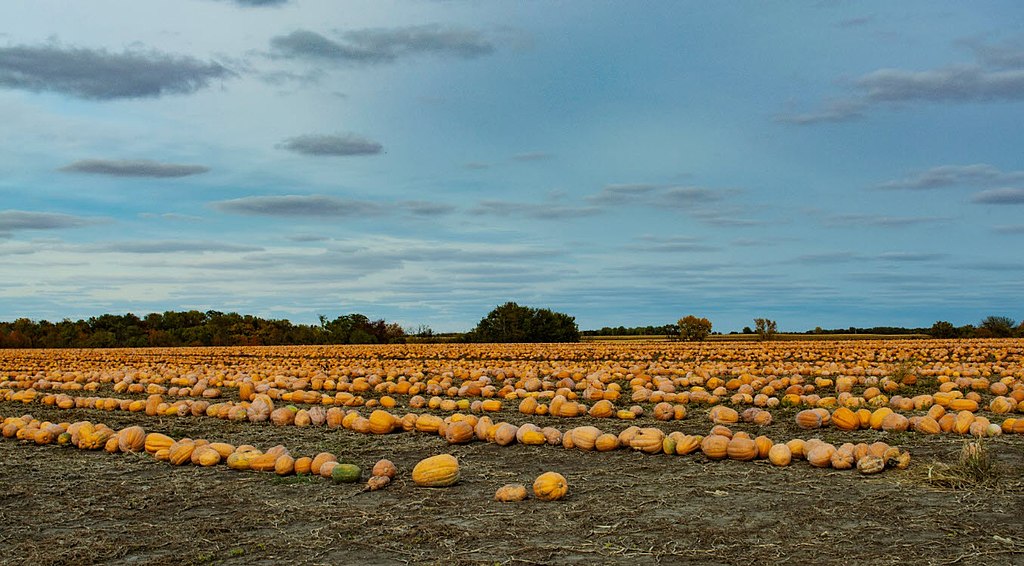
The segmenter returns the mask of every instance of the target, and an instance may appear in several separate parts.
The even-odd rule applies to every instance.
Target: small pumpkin
[[[549,471],[542,474],[536,479],[533,485],[533,490],[535,495],[539,500],[546,501],[554,501],[563,499],[568,493],[568,484],[564,476],[556,472]]]
[[[371,476],[385,476],[389,478],[394,478],[397,473],[397,469],[394,463],[387,459],[380,459],[373,467],[371,471]]]
[[[768,453],[769,462],[776,466],[788,466],[792,460],[792,453],[788,445],[783,443],[779,443],[772,446]]]
[[[868,454],[857,461],[857,468],[860,473],[865,474],[874,474],[879,473],[884,470],[885,465],[885,461],[880,457]]]
[[[455,457],[449,454],[440,454],[422,460],[416,464],[412,472],[412,478],[415,484],[422,487],[444,487],[453,485],[458,481],[460,472],[458,461]]]
[[[528,494],[526,487],[521,484],[507,484],[497,489],[494,497],[495,501],[504,502],[513,502],[525,500],[527,498]]]
[[[376,491],[381,489],[385,487],[391,483],[392,478],[388,476],[379,476],[375,475],[370,478],[367,483],[365,489],[367,491]]]

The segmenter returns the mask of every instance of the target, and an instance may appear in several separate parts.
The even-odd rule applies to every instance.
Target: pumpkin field
[[[755,562],[897,564],[1023,564],[1024,554],[1024,340],[813,341],[684,343],[482,344],[54,350],[0,350],[0,564],[743,564]]]

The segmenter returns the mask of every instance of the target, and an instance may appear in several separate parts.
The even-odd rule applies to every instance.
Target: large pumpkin
[[[755,459],[758,455],[758,450],[755,441],[748,438],[734,437],[727,443],[727,456],[731,459],[743,461],[747,461]]]
[[[556,472],[545,472],[536,479],[533,486],[534,493],[537,498],[543,501],[553,501],[562,499],[568,494],[568,484],[564,476]]]
[[[633,438],[630,443],[630,447],[636,450],[651,454],[659,453],[663,451],[663,442],[665,435],[660,429],[654,428],[641,428]]]
[[[728,454],[728,447],[730,440],[728,437],[717,435],[708,435],[701,441],[701,451],[709,458],[715,460],[724,459]]]
[[[860,420],[856,413],[850,409],[845,407],[841,407],[833,411],[831,421],[838,429],[850,431],[856,430],[860,428]]]
[[[424,459],[417,463],[412,472],[412,478],[416,485],[426,487],[444,487],[452,485],[458,481],[460,473],[458,461],[455,457],[449,454],[441,454]]]
[[[144,430],[141,426],[131,426],[125,428],[118,432],[118,445],[121,452],[137,452],[141,451],[145,448],[146,434]]]

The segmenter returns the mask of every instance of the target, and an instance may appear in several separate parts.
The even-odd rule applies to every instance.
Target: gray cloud
[[[969,165],[946,165],[935,167],[906,178],[891,180],[876,186],[882,189],[930,189],[954,186],[971,186],[1010,183],[1024,180],[1024,171],[1011,171],[1005,172],[989,164],[973,164]]]
[[[490,168],[492,166],[488,163],[480,162],[469,162],[464,165],[464,168],[471,170],[485,170]]]
[[[1024,204],[1024,189],[1016,188],[1000,188],[982,191],[978,193],[972,198],[972,202],[981,204],[1014,205]]]
[[[904,217],[877,215],[859,214],[844,214],[842,215],[835,215],[825,218],[822,222],[827,226],[868,226],[886,228],[897,228],[915,225],[949,221],[947,217],[936,217],[932,216],[922,217]]]
[[[863,118],[863,111],[866,105],[863,101],[848,99],[827,101],[819,110],[805,113],[793,113],[779,114],[773,119],[777,122],[798,125],[807,125],[819,123],[837,123],[853,121]]]
[[[862,259],[863,256],[855,252],[843,251],[838,252],[828,252],[799,255],[796,259],[797,263],[811,264],[830,263],[828,264],[843,263]]]
[[[931,102],[978,102],[1024,100],[1024,70],[990,71],[976,65],[961,65],[926,71],[910,71],[898,69],[881,69],[860,77],[854,83],[869,101],[892,102],[926,101]]]
[[[88,251],[99,252],[142,254],[157,254],[187,252],[248,252],[263,251],[261,247],[230,244],[226,243],[205,241],[170,241],[137,241],[113,242],[88,246],[83,247]]]
[[[736,191],[719,190],[702,187],[687,187],[646,184],[607,185],[602,191],[587,198],[589,202],[600,206],[636,205],[676,208],[687,208],[696,205],[722,201],[727,193]]]
[[[285,238],[289,241],[300,243],[325,242],[331,240],[327,236],[310,234],[299,234],[297,235],[288,236]]]
[[[400,28],[355,30],[341,33],[337,41],[308,30],[298,30],[285,35],[271,38],[271,46],[275,56],[292,59],[296,58],[367,64],[391,63],[399,58],[424,54],[447,55],[465,58],[474,58],[492,53],[495,46],[476,30],[443,26],[435,24]]]
[[[100,50],[81,48],[66,48],[52,44],[38,47],[20,46],[0,48],[0,87],[19,89],[37,92],[55,92],[85,99],[100,100],[153,97],[169,94],[189,94],[207,86],[211,80],[228,78],[234,74],[218,63],[206,62],[190,57],[175,56],[155,51],[128,51],[118,54]]]
[[[720,250],[720,248],[709,245],[701,238],[685,236],[664,237],[654,236],[643,236],[638,239],[643,243],[627,246],[628,250],[665,253],[690,252],[707,252]]]
[[[291,0],[229,0],[234,3],[244,7],[253,7],[276,6],[283,5],[289,2]]]
[[[592,195],[586,199],[595,204],[608,205],[614,205],[630,203],[647,197],[659,189],[659,185],[647,184],[617,184],[604,187],[601,192],[595,195]]]
[[[844,28],[862,27],[875,21],[875,15],[867,15],[869,16],[864,16],[845,19],[837,23],[835,27]]]
[[[891,262],[921,262],[934,261],[948,257],[948,254],[940,253],[926,253],[904,252],[886,252],[877,256],[878,259]]]
[[[193,175],[208,172],[209,168],[204,166],[166,163],[162,163],[148,160],[112,160],[91,159],[76,161],[59,169],[59,171],[66,172],[97,174],[119,177],[138,177],[171,178]]]
[[[962,42],[973,51],[977,59],[987,67],[1005,69],[1019,69],[1024,68],[1024,42],[1018,40],[992,45],[973,40]]]
[[[89,218],[59,213],[48,213],[14,210],[0,211],[0,232],[8,232],[18,230],[45,230],[75,228],[91,225],[98,223],[98,219]]]
[[[287,139],[276,147],[301,154],[315,156],[341,156],[372,155],[382,153],[383,147],[380,143],[351,134],[333,135],[306,134]]]
[[[1024,224],[1020,224],[1018,225],[998,225],[993,228],[994,231],[1001,234],[1024,234]]]
[[[456,207],[452,205],[441,203],[436,203],[425,201],[406,201],[398,204],[399,208],[408,213],[417,216],[439,216],[449,214],[455,211]]]
[[[480,215],[513,216],[520,216],[543,220],[552,220],[578,218],[597,214],[601,211],[595,207],[581,207],[561,205],[554,203],[521,203],[506,201],[482,201],[472,209],[471,213]]]
[[[271,196],[247,197],[217,202],[212,205],[220,211],[245,215],[295,217],[346,217],[372,215],[381,215],[385,209],[376,203],[318,195],[284,195],[282,196]]]

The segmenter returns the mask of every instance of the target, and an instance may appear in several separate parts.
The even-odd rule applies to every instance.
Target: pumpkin
[[[446,441],[451,444],[464,444],[472,441],[475,437],[475,431],[468,421],[462,420],[453,422],[446,426],[444,436]],[[543,444],[543,437],[541,434],[542,442]]]
[[[656,420],[663,421],[668,421],[675,418],[675,409],[670,403],[662,402],[655,405],[653,411],[653,415]]]
[[[397,473],[397,469],[394,463],[387,459],[380,459],[373,467],[371,471],[371,476],[385,476],[393,479]]]
[[[685,435],[676,441],[676,454],[683,455],[690,454],[702,448],[702,443],[705,437],[698,435]]]
[[[768,459],[770,463],[776,466],[788,466],[792,460],[792,453],[788,445],[783,443],[779,443],[772,446],[768,453]]]
[[[743,461],[749,461],[755,459],[759,453],[755,441],[748,438],[734,437],[734,438],[730,439],[727,445],[727,456],[731,459]]]
[[[169,448],[169,454],[168,452],[169,462],[173,465],[182,465],[190,462],[191,456],[195,448],[195,442],[182,440],[175,443]]]
[[[709,458],[715,460],[724,459],[728,454],[728,446],[731,439],[724,436],[711,434],[705,437],[701,443],[701,451]]]
[[[159,433],[150,433],[145,436],[144,447],[145,451],[151,454],[153,454],[161,449],[169,448],[175,441],[169,436]]]
[[[603,399],[596,402],[590,409],[588,415],[594,418],[607,418],[613,416],[616,411],[612,402],[605,399]]]
[[[494,497],[495,501],[504,502],[512,502],[521,501],[527,498],[528,493],[526,487],[521,484],[507,484],[497,489]]]
[[[835,427],[841,430],[852,431],[860,428],[860,420],[856,413],[850,409],[845,407],[841,407],[833,411],[831,421]]]
[[[635,450],[641,451],[650,454],[655,454],[663,451],[663,441],[665,437],[664,433],[660,429],[654,428],[641,428],[631,441],[629,446]]]
[[[309,457],[300,457],[295,460],[293,467],[295,474],[300,475],[306,475],[311,473],[311,466],[313,459]]]
[[[474,427],[474,432],[477,439],[483,441],[489,441],[487,434],[490,429],[495,425],[489,416],[484,416],[479,419]]]
[[[556,472],[549,471],[544,473],[537,477],[533,485],[533,490],[537,499],[544,501],[554,501],[563,499],[568,493],[568,484],[564,476]]]
[[[334,454],[327,452],[321,452],[316,455],[311,462],[310,467],[310,473],[314,475],[320,475],[321,467],[328,462],[337,462],[337,458]]]
[[[120,452],[137,452],[141,451],[145,448],[146,434],[144,430],[141,426],[130,426],[119,431],[117,435]]]
[[[821,443],[808,451],[806,455],[807,460],[813,467],[830,467],[832,457],[836,450],[836,449],[833,445],[825,443]]]
[[[417,417],[415,426],[418,432],[437,433],[440,427],[443,423],[443,419],[435,415],[429,414],[422,414]]]
[[[809,430],[812,429],[820,428],[823,423],[820,413],[812,409],[799,411],[795,416],[796,423],[800,428]]]
[[[887,415],[881,422],[881,430],[888,432],[901,432],[906,431],[909,425],[908,418],[898,413],[893,412]]]
[[[256,455],[251,458],[249,464],[249,469],[260,472],[275,472],[276,462],[282,455],[278,453],[267,452],[262,454]]]
[[[856,466],[859,472],[863,474],[874,474],[883,471],[885,466],[885,461],[880,457],[872,455],[866,455],[858,460]]]
[[[714,435],[719,435],[724,436],[728,438],[732,438],[734,434],[731,429],[723,425],[714,425],[709,432],[709,434]]]
[[[354,483],[359,481],[361,476],[361,470],[357,465],[346,463],[340,463],[335,465],[331,471],[331,478],[334,483]]]
[[[832,454],[831,461],[832,468],[840,470],[852,469],[856,463],[856,459],[854,455],[852,447],[837,450]]]
[[[914,427],[914,431],[925,434],[937,434],[941,432],[941,428],[936,420],[929,416],[924,416],[919,419]]]
[[[323,478],[328,479],[332,479],[333,469],[339,465],[339,462],[335,461],[329,461],[322,464],[319,471],[318,475]]]
[[[734,409],[721,405],[717,405],[708,412],[709,419],[716,424],[733,424],[739,422],[739,414]]]
[[[970,431],[970,427],[973,423],[975,419],[975,415],[971,412],[966,410],[962,410],[955,415],[953,425],[953,432],[960,434],[966,434]]]
[[[416,464],[412,472],[412,479],[416,485],[424,487],[444,487],[452,485],[458,481],[460,472],[458,461],[455,457],[449,454],[440,454],[422,460]]]
[[[503,422],[498,425],[494,432],[494,442],[500,446],[507,446],[515,442],[518,431],[518,427],[509,423]]]
[[[216,450],[208,446],[202,446],[194,451],[191,459],[194,464],[204,467],[209,467],[219,464],[222,460],[221,454]]]
[[[869,422],[870,428],[881,431],[882,423],[887,416],[894,412],[888,407],[882,407],[875,410],[871,415]]]
[[[891,447],[887,443],[880,441],[878,441],[873,443],[868,446],[868,454],[879,457],[883,457],[888,452]]]
[[[275,462],[274,469],[273,471],[279,476],[285,476],[293,474],[296,459],[289,454],[284,454],[279,456]]]
[[[629,446],[633,438],[639,431],[640,427],[633,425],[631,425],[619,433],[618,437],[620,445]]]
[[[113,454],[119,452],[119,442],[116,435],[108,438],[103,449],[108,453]],[[38,429],[33,433],[33,440],[38,444],[47,444],[50,442],[40,442],[40,436],[43,436],[42,440],[45,440],[47,436],[50,436],[52,442],[52,436],[48,430]]]
[[[757,457],[762,459],[767,457],[774,443],[769,437],[761,435],[754,439],[755,444],[758,452]]]
[[[398,423],[397,418],[389,412],[379,409],[373,411],[369,418],[369,432],[376,434],[388,434],[394,431]]]
[[[562,433],[557,429],[553,427],[545,427],[541,429],[541,432],[544,436],[547,444],[555,446],[562,443]]]
[[[590,426],[584,426],[573,429],[572,433],[574,446],[579,449],[586,451],[594,450],[596,440],[603,432],[596,427]]]
[[[388,476],[372,476],[367,482],[365,489],[367,491],[376,491],[385,487],[391,483],[392,478]]]

